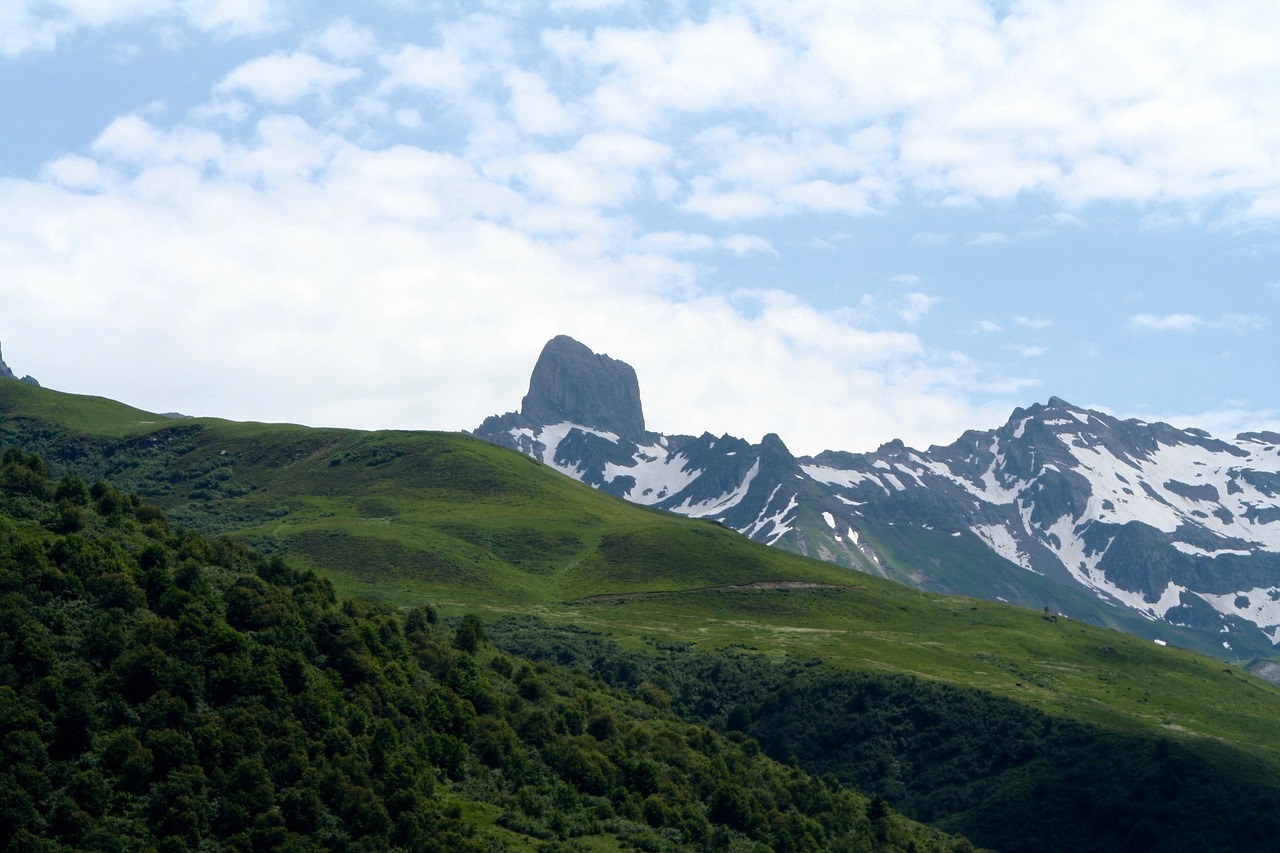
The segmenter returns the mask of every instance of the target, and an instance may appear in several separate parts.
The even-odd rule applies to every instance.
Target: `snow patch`
[[[873,481],[872,477],[857,471],[813,465],[803,465],[800,469],[812,479],[820,483],[850,487],[862,482]]]
[[[1262,587],[1225,594],[1196,593],[1218,612],[1227,616],[1235,616],[1256,625],[1265,630],[1276,629],[1280,624],[1280,587]]]
[[[1026,554],[1022,552],[1016,541],[1008,529],[999,525],[979,525],[970,529],[993,550],[1002,557],[1028,570],[1032,568]]]
[[[1214,551],[1210,551],[1178,540],[1170,544],[1177,550],[1185,554],[1196,556],[1202,556],[1212,558],[1225,555],[1250,556],[1253,552],[1245,550],[1235,549],[1225,549]]]
[[[633,477],[636,484],[623,495],[630,501],[644,505],[653,505],[682,491],[704,472],[700,469],[686,469],[689,459],[683,454],[667,455],[659,445],[638,449],[631,466],[606,462],[602,474],[604,482],[612,482],[619,477]]]
[[[750,485],[760,471],[758,459],[747,473],[738,487],[720,496],[693,504],[692,499],[687,499],[678,506],[671,508],[673,512],[695,518],[699,518],[726,511],[737,505],[745,497]]]

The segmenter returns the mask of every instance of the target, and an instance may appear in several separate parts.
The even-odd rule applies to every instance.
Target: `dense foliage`
[[[449,625],[426,606],[401,615],[339,600],[328,581],[237,545],[172,527],[163,512],[101,481],[89,486],[72,474],[52,482],[42,459],[10,449],[0,464],[0,846],[16,850],[556,850],[601,849],[844,850],[970,850],[969,845],[908,821],[834,781],[768,760],[752,740],[683,721],[667,710],[671,697],[651,680],[621,691],[586,673],[497,651],[473,615]]]
[[[979,844],[1004,851],[1099,851],[1132,850],[1191,851],[1267,849],[1280,834],[1280,783],[1267,765],[1217,744],[1122,734],[1045,714],[1009,700],[912,677],[847,671],[818,663],[777,662],[739,650],[697,654],[668,643],[643,652],[626,650],[585,630],[553,629],[532,619],[507,619],[490,628],[496,643],[518,654],[594,671],[615,687],[658,683],[685,719],[706,723],[721,732],[750,736],[771,757],[880,795],[905,814],[967,835]]]

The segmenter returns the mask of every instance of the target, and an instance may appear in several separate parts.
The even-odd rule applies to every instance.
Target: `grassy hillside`
[[[0,441],[42,454],[57,474],[72,470],[88,481],[106,477],[164,507],[174,520],[208,533],[222,533],[323,575],[342,593],[398,609],[433,604],[445,615],[475,612],[487,620],[534,615],[549,627],[588,628],[626,651],[650,653],[675,644],[694,652],[749,651],[775,663],[821,660],[824,669],[852,676],[899,677],[999,697],[1033,713],[1154,744],[1172,743],[1215,771],[1250,778],[1260,801],[1280,802],[1280,690],[1236,668],[1189,652],[1032,611],[968,599],[927,594],[820,562],[758,546],[714,524],[656,513],[600,494],[517,454],[456,434],[350,431],[201,420],[168,421],[107,402],[0,381]],[[1046,769],[1029,753],[989,793],[987,828],[1000,826],[999,797],[1023,803],[1046,798]]]
[[[972,850],[972,845],[903,819],[877,801],[771,761],[751,743],[684,722],[649,700],[607,687],[577,671],[529,662],[492,649],[474,616],[446,626],[429,607],[399,615],[336,598],[328,581],[234,545],[171,528],[161,511],[100,482],[89,488],[72,475],[52,483],[41,460],[10,449],[0,462],[0,847],[10,850],[570,851],[789,850]]]

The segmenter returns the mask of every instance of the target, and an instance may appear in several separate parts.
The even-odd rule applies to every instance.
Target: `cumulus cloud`
[[[377,54],[379,47],[379,40],[375,32],[369,27],[360,25],[348,18],[344,17],[332,21],[320,31],[305,40],[303,44],[304,49],[326,54],[335,59],[342,61],[353,61]]]
[[[39,374],[83,377],[81,389],[198,411],[203,394],[239,401],[226,415],[369,425],[461,426],[511,406],[544,338],[565,331],[599,347],[592,333],[610,329],[609,349],[641,369],[652,419],[664,428],[778,431],[799,447],[875,445],[891,434],[915,441],[950,440],[952,427],[985,422],[973,395],[1010,395],[1035,383],[927,346],[918,336],[872,330],[919,323],[939,303],[911,272],[890,279],[902,288],[865,315],[816,308],[765,283],[745,296],[716,278],[716,260],[776,255],[790,244],[832,249],[860,222],[891,221],[898,205],[921,205],[931,216],[912,240],[921,247],[999,246],[1027,233],[1005,219],[965,226],[954,219],[1032,197],[1045,213],[1035,226],[1082,229],[1089,204],[1127,204],[1154,224],[1218,218],[1246,228],[1280,218],[1280,125],[1274,83],[1280,60],[1266,35],[1280,28],[1280,7],[1264,2],[1215,7],[1157,1],[1014,4],[1000,11],[980,0],[932,4],[733,1],[696,14],[677,3],[651,14],[635,2],[560,0],[546,8],[522,3],[438,16],[410,37],[374,34],[354,13],[269,46],[210,85],[210,100],[178,118],[120,115],[87,150],[52,155],[37,179],[0,183],[0,249],[11,272],[0,284],[6,304],[51,336],[70,315],[101,324],[94,342],[145,360],[138,331],[155,325],[180,357],[156,366],[154,391],[137,376],[64,360]],[[135,22],[220,35],[265,31],[282,20],[269,0],[21,0],[0,6],[0,56],[50,50],[76,31]],[[1129,318],[1135,332],[1262,329],[1259,316],[1148,313]],[[458,349],[467,347],[467,381],[423,378],[456,374]],[[1034,329],[1047,321],[1017,316],[1008,325]],[[1001,324],[979,319],[974,333],[997,333]],[[900,264],[866,274],[884,282]]]
[[[358,68],[333,64],[308,53],[297,52],[293,53],[278,53],[249,61],[232,70],[213,90],[218,93],[247,92],[259,100],[272,105],[285,105],[306,97],[324,94],[335,87],[359,78],[364,73]]]
[[[650,422],[668,431],[731,431],[753,437],[776,430],[798,451],[873,446],[892,434],[921,444],[949,437],[956,420],[977,417],[966,391],[992,379],[985,367],[927,349],[915,334],[871,330],[774,289],[720,294],[702,287],[670,294],[671,278],[697,283],[702,274],[679,255],[716,248],[747,253],[770,251],[767,243],[750,235],[655,234],[645,244],[619,232],[614,246],[583,253],[575,234],[538,235],[522,224],[549,204],[454,155],[407,146],[367,149],[294,117],[269,115],[242,141],[195,125],[164,129],[139,116],[121,118],[103,132],[91,152],[49,167],[57,180],[0,182],[0,232],[11,274],[0,281],[0,301],[27,320],[13,345],[64,389],[104,394],[149,408],[255,419],[366,427],[465,428],[516,405],[537,351],[547,338],[563,332],[633,363],[640,370]],[[599,150],[646,161],[646,145],[615,139]],[[911,293],[902,310],[922,314],[937,300]],[[65,329],[78,329],[80,356],[58,343]],[[85,352],[112,353],[110,358],[83,358]],[[147,365],[145,370],[119,370],[119,364]]]

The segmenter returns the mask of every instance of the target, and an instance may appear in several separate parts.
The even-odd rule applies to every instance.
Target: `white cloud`
[[[1013,345],[1012,348],[1017,354],[1023,358],[1038,358],[1046,354],[1049,350],[1045,347],[1036,345]]]
[[[731,221],[766,217],[776,209],[773,201],[766,193],[743,191],[720,191],[705,179],[694,179],[693,184],[693,192],[683,206],[684,211],[700,214],[708,218],[719,221]]]
[[[50,179],[61,186],[74,190],[91,191],[101,189],[106,179],[104,172],[96,160],[76,154],[67,154],[47,165],[45,171]]]
[[[452,50],[441,48],[427,48],[414,44],[403,46],[396,54],[385,56],[382,61],[387,74],[380,88],[384,92],[395,92],[402,89],[415,89],[460,94],[467,90],[472,73],[465,57]]]
[[[593,13],[634,8],[637,0],[551,0],[550,7],[551,11],[559,15],[578,13]]]
[[[1211,319],[1199,315],[1187,313],[1175,313],[1163,315],[1141,314],[1132,316],[1129,321],[1129,327],[1137,331],[1156,332],[1191,333],[1206,329],[1227,330],[1239,333],[1260,330],[1265,327],[1266,321],[1262,318],[1254,315],[1230,314]]]
[[[978,246],[991,246],[1007,244],[1012,242],[1011,238],[1001,232],[988,231],[977,234],[968,241],[967,245]]]
[[[1135,329],[1145,331],[1169,331],[1185,333],[1196,331],[1207,326],[1208,322],[1199,316],[1186,313],[1176,313],[1164,315],[1141,314],[1130,317],[1130,326]]]
[[[377,35],[371,28],[357,24],[349,18],[342,17],[330,22],[324,29],[307,39],[303,44],[304,49],[320,52],[340,61],[349,62],[376,55],[379,48],[379,41]]]
[[[905,294],[902,308],[898,311],[901,318],[909,325],[915,325],[937,304],[941,301],[942,298],[916,292]]]
[[[1013,4],[999,17],[981,0],[920,3],[733,0],[700,17],[677,3],[657,14],[610,0],[559,0],[552,12],[568,16],[548,27],[537,4],[474,4],[453,18],[446,3],[408,43],[368,30],[359,14],[300,27],[296,45],[239,65],[183,123],[165,126],[164,114],[120,116],[87,151],[54,154],[37,179],[0,184],[0,252],[12,267],[0,290],[23,317],[107,316],[118,338],[154,324],[182,357],[162,366],[159,391],[64,360],[40,374],[82,377],[81,390],[181,397],[157,406],[198,409],[201,399],[238,399],[238,415],[350,423],[375,412],[400,426],[465,426],[516,403],[532,357],[547,336],[610,328],[609,350],[647,369],[646,405],[675,429],[776,430],[800,447],[876,445],[888,436],[941,441],[984,419],[970,396],[1018,394],[1036,382],[929,349],[918,337],[869,331],[919,322],[938,304],[911,272],[890,279],[902,288],[860,316],[775,294],[730,295],[712,263],[810,245],[856,252],[871,220],[897,227],[895,205],[923,206],[917,246],[998,245],[1029,233],[1003,216],[985,223],[969,211],[1006,211],[1030,198],[1044,229],[1082,228],[1097,202],[1128,204],[1153,227],[1219,218],[1243,229],[1280,217],[1280,97],[1273,84],[1280,62],[1266,35],[1280,28],[1274,4],[1240,2],[1230,10],[1158,1]],[[275,7],[259,0],[57,0],[39,5],[25,1],[0,7],[0,52],[9,57],[52,48],[79,29],[142,24],[179,42],[279,25]],[[1128,322],[1133,331],[1258,330],[1265,321],[1256,315],[1138,314]],[[469,382],[428,379],[457,370],[449,357],[481,340],[498,342],[477,358]],[[199,323],[236,330],[223,347]],[[332,395],[309,372],[331,364]],[[202,388],[185,388],[178,372],[209,377]],[[1021,316],[1007,325],[1035,329],[1047,321]],[[860,272],[875,280],[910,263]],[[992,335],[1002,326],[982,319],[972,331]],[[266,102],[276,111],[260,120],[251,105]],[[834,251],[814,264],[841,263]],[[340,351],[353,372],[337,370]]]
[[[303,98],[321,95],[340,85],[360,78],[364,73],[357,67],[335,65],[308,53],[278,53],[248,61],[229,72],[213,90],[219,93],[246,91],[259,100],[272,105],[286,105]]]
[[[768,254],[776,257],[780,254],[768,240],[758,235],[734,234],[724,238],[721,242],[726,249],[738,257],[742,257],[751,254]]]
[[[1014,317],[1014,322],[1018,325],[1024,328],[1035,329],[1044,329],[1053,326],[1053,321],[1048,319],[1031,317],[1020,315]]]
[[[179,6],[188,20],[198,28],[208,31],[219,31],[237,35],[255,33],[278,28],[283,25],[282,17],[285,10],[275,0],[180,0]]]
[[[29,54],[54,50],[60,42],[85,29],[99,29],[143,22],[167,22],[219,35],[238,36],[260,33],[281,28],[284,20],[280,5],[274,0],[134,0],[6,0],[0,7],[0,57],[12,59]]]
[[[804,126],[816,150],[825,142],[852,154],[858,149],[841,135],[858,127],[875,126],[883,140],[861,164],[836,167],[840,175],[812,176],[836,185],[873,176],[889,188],[908,184],[945,205],[1042,193],[1074,207],[1096,201],[1171,203],[1185,209],[1241,195],[1248,203],[1241,215],[1276,216],[1266,198],[1280,198],[1280,131],[1259,104],[1275,104],[1273,81],[1280,59],[1258,35],[1280,27],[1280,12],[1270,3],[1234,4],[1230,12],[1154,0],[1117,6],[1097,0],[1073,4],[1069,14],[1055,3],[1020,4],[998,19],[985,2],[959,0],[922,12],[913,4],[742,3],[699,23],[682,20],[665,29],[609,27],[586,33],[560,30],[553,43],[558,59],[604,73],[590,97],[604,122],[646,128],[671,117],[749,110],[756,133],[739,148],[745,159],[725,158],[721,179],[758,192],[761,169],[803,170],[789,127]],[[1054,227],[1082,227],[1078,213],[1068,210],[1046,215]]]
[[[668,147],[645,137],[623,131],[608,131],[584,135],[570,150],[558,152],[533,151],[508,158],[491,160],[485,167],[488,174],[506,180],[516,181],[537,196],[573,207],[615,207],[646,191],[654,191],[653,176],[662,174],[661,170],[673,154]]]
[[[10,273],[0,280],[0,301],[25,320],[11,347],[51,387],[111,396],[147,408],[248,419],[366,427],[465,428],[517,405],[533,359],[544,340],[561,332],[634,363],[641,375],[650,422],[664,431],[731,431],[751,438],[778,431],[797,452],[872,447],[894,434],[917,444],[953,438],[956,423],[976,423],[992,414],[965,401],[972,388],[1006,381],[961,358],[928,350],[914,334],[873,331],[776,290],[719,295],[699,285],[700,267],[683,264],[680,253],[693,251],[770,252],[773,247],[755,235],[658,234],[637,243],[635,233],[583,219],[591,250],[572,232],[539,237],[524,224],[555,208],[486,174],[459,156],[404,146],[368,150],[292,116],[261,118],[246,142],[197,127],[161,128],[139,117],[121,118],[104,131],[90,156],[61,161],[49,171],[60,182],[0,181],[0,246]],[[638,137],[615,136],[582,146],[586,158],[651,165],[662,154]],[[910,293],[900,310],[924,314],[937,298]],[[82,344],[73,350],[59,343],[72,328]],[[147,364],[147,370],[119,370],[121,364]]]
[[[573,129],[575,123],[569,112],[540,76],[518,69],[514,69],[509,73],[508,80],[511,91],[511,108],[517,124],[524,132],[537,135],[561,134]]]
[[[559,0],[552,13],[570,16],[517,48],[514,41],[534,14],[521,4],[436,18],[434,46],[406,43],[387,56],[383,96],[412,89],[483,101],[476,115],[507,111],[524,132],[537,135],[622,130],[654,138],[680,152],[689,191],[683,209],[719,220],[816,212],[856,215],[882,211],[909,193],[928,204],[972,206],[1029,195],[1045,197],[1063,209],[1044,215],[1050,227],[1082,227],[1079,210],[1098,201],[1142,205],[1151,222],[1192,221],[1209,210],[1234,223],[1280,218],[1280,124],[1275,119],[1280,58],[1266,34],[1280,30],[1280,7],[1265,1],[1192,5],[1169,0],[1139,0],[1121,5],[1103,1],[1015,4],[1000,14],[983,0],[957,0],[926,6],[882,0],[858,4],[733,2],[698,19],[679,3],[659,15],[639,15],[637,4],[602,0]],[[215,33],[261,32],[285,20],[275,0],[15,0],[0,7],[0,53],[11,57],[50,48],[78,29],[141,23]],[[374,34],[350,18],[338,18],[302,44],[343,64],[377,49]],[[299,96],[299,84],[251,81],[279,102]],[[722,147],[707,147],[706,131],[719,130]],[[713,187],[693,187],[692,177],[709,178]]]

